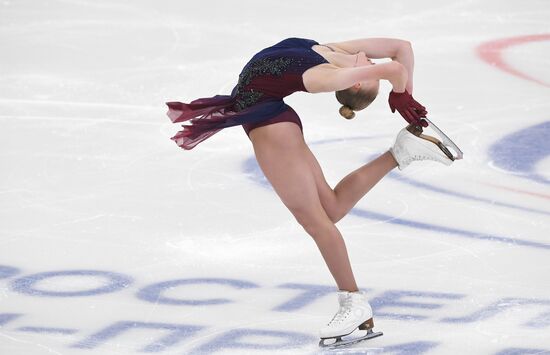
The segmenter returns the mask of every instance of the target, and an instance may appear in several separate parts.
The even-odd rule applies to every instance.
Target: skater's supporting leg
[[[307,147],[308,155],[307,153],[308,162],[314,174],[319,195],[322,204],[331,220],[335,223],[345,216],[367,192],[371,190],[385,175],[398,165],[390,152],[386,152],[377,158],[354,171],[349,174],[340,181],[333,190],[326,181],[321,168],[317,160]]]
[[[352,271],[345,244],[341,234],[334,224],[327,215],[320,201],[314,176],[307,159],[308,150],[299,127],[291,122],[284,122],[256,128],[250,132],[250,136],[258,163],[267,178],[282,201],[309,235],[313,238],[321,252],[324,259],[340,290],[354,291],[358,290]]]

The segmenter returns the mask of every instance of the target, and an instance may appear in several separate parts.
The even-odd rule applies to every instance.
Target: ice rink
[[[0,0],[0,355],[173,354],[550,354],[550,2],[544,0],[354,1],[290,1]],[[320,351],[317,332],[337,311],[336,287],[317,248],[269,186],[256,163],[250,141],[240,127],[225,129],[189,152],[178,148],[169,138],[181,128],[166,117],[165,101],[187,101],[231,92],[240,71],[254,53],[287,37],[303,37],[326,43],[365,37],[393,37],[411,40],[415,53],[415,97],[429,109],[429,117],[463,149],[465,158],[449,167],[428,162],[418,163],[403,171],[396,170],[373,189],[337,226],[345,238],[357,281],[368,295],[375,312],[376,330],[385,332],[383,336],[339,351]],[[306,139],[332,187],[347,174],[387,149],[406,122],[387,108],[388,83],[383,83],[377,100],[350,122],[340,117],[334,94],[296,93],[284,100],[300,114]]]

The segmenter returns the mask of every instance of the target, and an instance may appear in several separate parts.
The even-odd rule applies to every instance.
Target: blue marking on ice
[[[433,232],[441,232],[445,235],[455,235],[465,238],[505,243],[515,245],[531,247],[541,249],[550,249],[550,244],[536,242],[509,237],[494,235],[462,229],[443,226],[405,219],[401,218],[397,218],[393,216],[365,210],[357,208],[353,208],[350,212],[351,215],[384,222]]]
[[[511,204],[497,201],[489,199],[483,198],[452,190],[446,189],[425,183],[413,180],[409,178],[399,174],[392,172],[387,176],[394,179],[399,181],[419,188],[452,196],[458,198],[484,203],[495,206],[504,207],[539,214],[550,215],[550,212],[545,211]]]
[[[489,153],[493,160],[494,165],[505,170],[517,173],[522,173],[524,177],[544,184],[550,184],[550,180],[541,175],[536,172],[536,166],[538,162],[550,155],[550,121],[528,127],[510,134],[495,142],[489,149]]]
[[[88,296],[114,292],[124,288],[131,284],[134,280],[122,274],[96,270],[66,270],[62,271],[45,272],[26,276],[15,280],[11,282],[11,287],[13,291],[24,294],[47,297],[65,297]],[[88,289],[77,291],[58,291],[42,290],[35,286],[44,280],[61,277],[74,277],[85,276],[91,278],[97,278],[109,281],[102,286],[92,289]]]
[[[40,327],[21,327],[16,329],[19,331],[26,332],[40,333],[61,334],[73,334],[77,332],[79,332],[78,331],[74,329],[62,328]]]
[[[8,266],[2,265],[0,265],[0,279],[8,278],[15,275],[19,273],[19,269]]]

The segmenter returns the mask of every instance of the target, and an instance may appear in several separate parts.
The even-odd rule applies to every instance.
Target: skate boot
[[[383,335],[381,332],[372,332],[374,325],[372,317],[373,315],[372,309],[364,293],[358,292],[338,291],[338,298],[340,307],[338,311],[330,322],[320,330],[320,341],[319,345],[322,347],[332,347],[346,345]],[[368,331],[366,335],[349,339],[342,340],[343,337],[354,332],[357,328]],[[334,343],[325,343],[331,339],[335,339]]]
[[[412,161],[430,160],[442,163],[446,165],[450,165],[456,159],[441,142],[433,137],[422,134],[422,131],[420,127],[410,125],[398,132],[394,145],[389,150],[398,164],[399,169],[402,170],[408,166]]]

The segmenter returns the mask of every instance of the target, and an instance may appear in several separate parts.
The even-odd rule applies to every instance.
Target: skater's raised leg
[[[317,160],[307,146],[307,156],[308,162],[313,172],[321,202],[331,220],[336,223],[348,213],[366,193],[370,191],[385,175],[398,165],[389,151],[370,162],[350,173],[339,182],[333,190],[326,181],[321,168]]]
[[[346,176],[332,189],[326,181],[318,161],[307,147],[307,153],[308,163],[312,169],[321,202],[331,220],[335,223],[345,216],[356,204],[368,192],[389,172],[398,166],[401,170],[408,166],[412,161],[430,160],[449,165],[453,162],[435,145],[410,133],[405,128],[400,131],[392,148],[372,161],[360,167]]]

